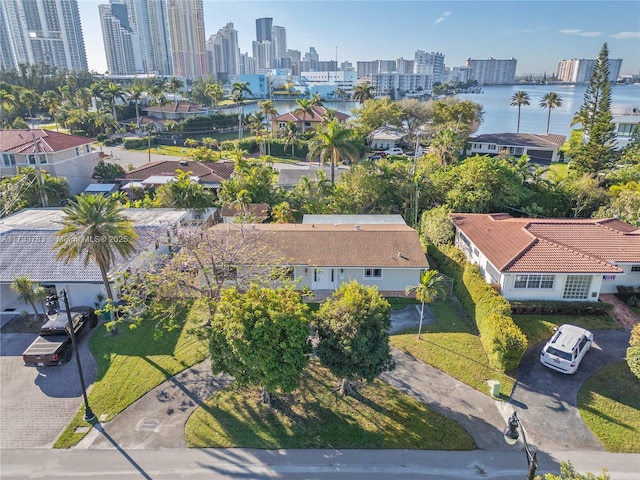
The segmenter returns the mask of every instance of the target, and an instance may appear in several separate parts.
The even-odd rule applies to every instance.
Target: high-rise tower
[[[267,41],[272,41],[272,27],[273,19],[266,17],[262,18],[256,19],[256,41],[260,42]]]
[[[173,62],[174,75],[192,79],[196,79],[208,73],[205,37],[203,0],[167,0],[167,6],[171,44],[171,50]]]
[[[52,66],[73,71],[87,70],[87,60],[80,19],[77,0],[0,0],[2,4],[0,11],[0,21],[4,23],[0,28],[0,38],[10,39],[7,46],[3,40],[2,49],[11,49],[11,56],[15,66],[22,63],[27,64],[37,64],[42,63]]]
[[[127,7],[131,28],[138,33],[144,73],[153,73],[165,76],[172,76],[173,72],[168,21],[167,5],[165,0],[123,0]]]
[[[108,71],[112,74],[121,75],[144,73],[138,35],[130,26],[127,6],[117,0],[111,0],[110,4],[99,5],[99,12],[103,36]]]
[[[207,43],[207,49],[210,60],[210,71],[215,74],[218,79],[226,80],[230,76],[239,75],[240,51],[239,53],[237,32],[234,28],[233,23],[228,23],[226,26],[210,37]]]

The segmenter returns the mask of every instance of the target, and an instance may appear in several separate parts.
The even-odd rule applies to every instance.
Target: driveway
[[[518,373],[518,381],[512,395],[511,401],[526,428],[527,440],[545,450],[604,450],[601,445],[585,425],[580,416],[577,407],[577,395],[582,384],[595,372],[604,366],[624,359],[630,335],[628,331],[608,330],[595,330],[594,335],[594,344],[581,363],[578,372],[574,375],[565,375],[543,366],[538,359],[545,342],[532,347],[523,357]]]
[[[22,353],[35,338],[34,334],[10,333],[1,333],[0,341],[0,449],[19,448],[46,448],[51,446],[62,430],[69,422],[82,403],[82,395],[75,357],[71,362],[60,366],[39,368],[25,367],[22,362]],[[87,388],[95,379],[96,365],[88,350],[88,331],[80,340],[80,350],[83,370]]]

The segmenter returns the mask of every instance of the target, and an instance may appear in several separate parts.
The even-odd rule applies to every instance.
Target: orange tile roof
[[[128,172],[118,180],[129,181],[141,181],[153,176],[174,176],[177,169],[184,172],[191,171],[192,175],[198,177],[202,183],[208,184],[215,183],[220,183],[231,178],[235,167],[235,163],[230,161],[214,162],[209,162],[187,161],[185,166],[182,161],[169,160],[145,164],[135,169]]]
[[[311,114],[307,114],[304,116],[304,120],[310,122],[321,122],[323,118],[327,113],[327,109],[323,106],[316,106],[312,106],[313,116]],[[303,113],[296,114],[292,111],[279,115],[273,119],[278,122],[290,121],[297,122],[303,121]],[[349,115],[336,111],[335,113],[335,117],[338,121],[342,121],[350,117]]]
[[[416,231],[406,225],[400,224],[352,225],[346,224],[335,225],[319,224],[258,224],[244,227],[233,224],[219,224],[211,228],[213,232],[227,236],[245,234],[256,234],[261,244],[273,250],[276,258],[287,259],[288,265],[304,265],[324,267],[369,267],[392,268],[428,268],[428,263]]]
[[[92,138],[74,135],[70,135],[43,129],[18,129],[14,130],[0,130],[0,151],[5,152],[11,152],[25,154],[35,152],[37,143],[37,151],[41,153],[61,151],[80,146],[94,143],[96,140]]]
[[[513,218],[507,214],[467,214],[453,213],[450,217],[457,227],[486,257],[501,272],[583,273],[621,273],[621,269],[614,264],[621,262],[640,262],[640,230],[617,219],[547,219]]]

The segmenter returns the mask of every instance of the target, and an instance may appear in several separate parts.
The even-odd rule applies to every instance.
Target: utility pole
[[[37,173],[37,180],[39,188],[38,188],[41,201],[43,207],[49,207],[48,197],[44,188],[44,180],[40,161],[39,150],[38,142],[35,136],[34,129],[31,127],[30,131],[32,138],[35,158],[35,162]]]

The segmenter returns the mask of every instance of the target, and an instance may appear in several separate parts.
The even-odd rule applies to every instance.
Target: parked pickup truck
[[[42,325],[39,335],[23,353],[23,361],[25,366],[52,366],[68,362],[72,357],[72,341],[67,330],[69,322],[65,310],[58,312],[56,318],[49,320]],[[75,333],[77,338],[81,335],[87,325],[93,329],[97,324],[97,317],[92,307],[85,306],[71,307],[71,315]]]

